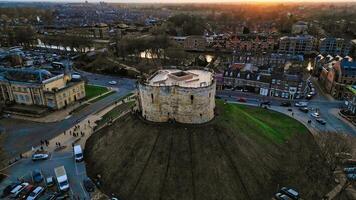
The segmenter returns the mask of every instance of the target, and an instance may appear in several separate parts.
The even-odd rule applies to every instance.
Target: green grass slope
[[[103,190],[108,193],[114,193],[123,199],[157,199],[194,200],[239,199],[243,200],[258,199],[270,199],[278,186],[293,186],[302,193],[304,199],[319,199],[331,188],[330,181],[331,174],[326,171],[323,160],[319,155],[319,151],[312,137],[303,125],[289,117],[272,111],[244,106],[228,104],[217,101],[217,115],[213,121],[204,125],[197,125],[159,124],[144,122],[132,115],[127,115],[119,121],[93,135],[87,142],[85,153],[88,174],[93,177],[100,173],[103,178]]]

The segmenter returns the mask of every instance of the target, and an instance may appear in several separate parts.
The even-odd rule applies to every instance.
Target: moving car
[[[18,185],[11,190],[10,194],[12,198],[17,198],[18,196],[21,192],[22,191],[30,184],[28,183],[24,182],[26,183],[22,183]]]
[[[38,198],[44,190],[44,188],[40,186],[37,186],[29,195],[26,200],[34,200]]]
[[[319,118],[320,116],[321,115],[317,112],[314,112],[310,115],[315,118]]]
[[[95,190],[95,186],[93,182],[92,183],[91,179],[87,178],[83,180],[83,184],[87,192],[93,192]]]
[[[300,107],[299,110],[305,113],[308,113],[309,109],[306,107]]]
[[[42,182],[44,178],[42,174],[41,170],[36,169],[36,171],[35,169],[32,173],[32,178],[35,183],[40,183]]]
[[[326,121],[324,119],[320,118],[316,118],[316,121],[321,124],[324,125],[326,124]]]
[[[298,102],[294,104],[296,105],[294,106],[299,107],[307,107],[308,106],[308,102]]]
[[[44,160],[48,159],[49,155],[47,154],[33,154],[32,156],[32,160],[35,161],[40,160]]]
[[[109,84],[112,85],[116,85],[118,83],[115,81],[109,81]]]
[[[82,161],[84,157],[83,158],[83,153],[82,149],[80,145],[76,145],[75,147],[74,145],[73,151],[74,157],[76,162],[80,162]]]
[[[243,103],[247,102],[245,98],[240,98],[239,97],[238,102],[243,102]]]
[[[294,189],[285,187],[282,187],[280,191],[282,193],[286,195],[292,199],[294,200],[298,200],[300,197],[299,193]]]
[[[275,196],[276,199],[279,200],[293,200],[291,198],[284,194],[280,193],[276,193]]]
[[[282,102],[280,105],[284,107],[290,107],[291,106],[291,102]]]

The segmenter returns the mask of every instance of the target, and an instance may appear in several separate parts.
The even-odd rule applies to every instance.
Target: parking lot
[[[32,161],[31,158],[27,158],[23,159],[2,172],[8,176],[5,180],[0,183],[0,192],[8,185],[13,182],[15,182],[19,179],[24,179],[24,181],[33,184],[31,172],[36,169],[40,169],[45,179],[51,176],[55,177],[54,168],[61,166],[64,166],[69,180],[70,189],[68,195],[73,199],[90,199],[89,194],[85,190],[83,185],[83,181],[86,177],[86,171],[84,162],[75,162],[73,156],[72,152],[68,151],[62,152],[55,152],[50,155],[49,159],[45,160],[37,161]],[[47,189],[44,193],[52,193],[58,190],[57,189],[56,185],[52,187]],[[46,185],[43,181],[40,185]]]

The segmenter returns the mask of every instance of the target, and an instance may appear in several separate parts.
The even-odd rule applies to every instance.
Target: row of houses
[[[335,38],[331,37],[318,40],[314,37],[310,35],[306,35],[288,36],[280,37],[276,34],[264,35],[266,34],[242,34],[238,35],[220,34],[221,35],[205,36],[195,36],[175,37],[171,37],[171,40],[185,49],[195,51],[205,51],[214,50],[230,52],[236,51],[241,52],[276,52],[284,54],[290,54],[294,55],[301,54],[305,55],[315,53],[345,56],[356,53],[356,41],[349,41],[342,38]]]
[[[225,69],[223,73],[216,75],[217,85],[217,89],[232,89],[252,92],[264,96],[271,96],[289,99],[298,99],[303,97],[306,92],[306,85],[303,80],[302,73],[303,68],[297,60],[293,62],[289,59],[290,55],[286,55],[278,54],[278,58],[282,58],[279,64],[274,65],[268,64],[277,55],[271,54],[265,56],[267,62],[263,63],[256,63],[254,58],[250,59],[241,59],[236,61],[229,65],[227,69]]]
[[[349,56],[345,57],[338,56],[334,57],[329,55],[325,57],[320,55],[315,58],[315,72],[318,77],[319,75],[319,80],[321,84],[324,88],[326,92],[330,94],[334,97],[338,99],[348,99],[352,96],[348,88],[356,85],[356,61]]]

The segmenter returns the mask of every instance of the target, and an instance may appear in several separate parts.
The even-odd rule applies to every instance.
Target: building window
[[[154,102],[154,98],[152,93],[151,96],[152,104]]]
[[[193,104],[194,96],[192,95],[190,96],[191,102],[191,104]]]

